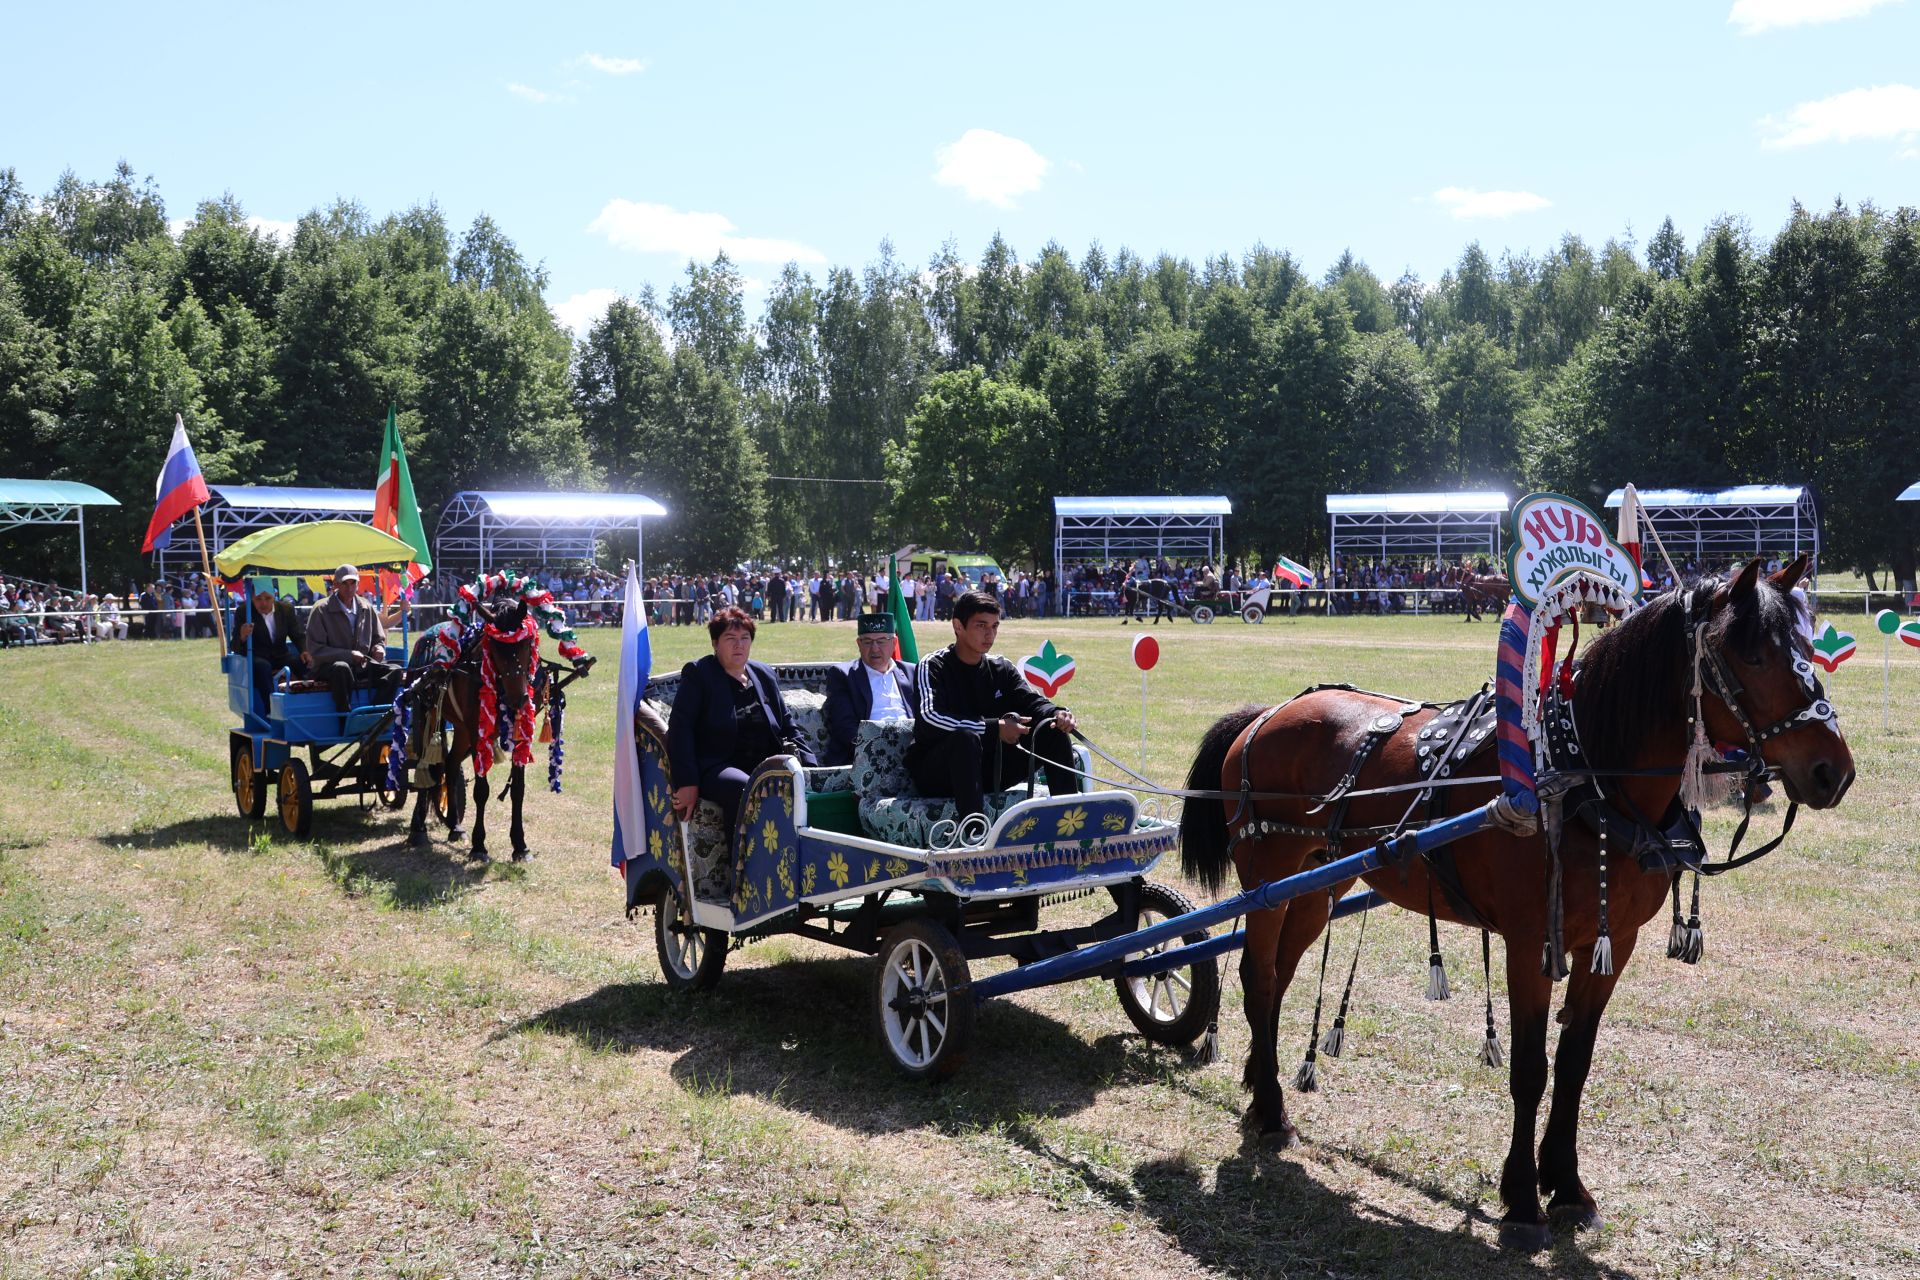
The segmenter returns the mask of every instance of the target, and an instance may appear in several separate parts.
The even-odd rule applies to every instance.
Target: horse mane
[[[1609,768],[1627,768],[1647,741],[1669,735],[1680,746],[1692,679],[1682,593],[1691,600],[1694,619],[1710,612],[1714,598],[1732,579],[1710,576],[1658,596],[1599,637],[1579,659],[1574,704],[1582,747],[1591,766]],[[1710,638],[1729,654],[1756,657],[1770,644],[1794,651],[1801,604],[1761,576],[1751,597],[1740,601],[1715,621]]]

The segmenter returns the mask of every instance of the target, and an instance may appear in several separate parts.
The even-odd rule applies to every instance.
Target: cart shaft
[[[1386,841],[1376,846],[1279,880],[1267,882],[1222,901],[1109,941],[972,981],[972,992],[979,1001],[1011,993],[1073,980],[1134,954],[1167,942],[1176,942],[1186,933],[1272,907],[1304,894],[1326,890],[1365,873],[1402,862],[1447,843],[1477,834],[1489,824],[1496,800],[1466,813]]]
[[[1121,971],[1123,976],[1131,978],[1151,976],[1188,966],[1242,948],[1245,943],[1245,931],[1236,929],[1195,943],[1140,957],[1127,963]],[[1361,913],[1385,904],[1387,899],[1375,891],[1368,890],[1357,894],[1349,894],[1333,906],[1329,917],[1330,921]]]

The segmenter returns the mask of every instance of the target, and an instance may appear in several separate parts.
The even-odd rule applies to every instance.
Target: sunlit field
[[[409,853],[402,816],[322,804],[308,843],[239,819],[227,788],[228,714],[212,641],[0,652],[0,1277],[175,1276],[1704,1276],[1920,1274],[1920,861],[1914,834],[1920,653],[1893,653],[1891,734],[1883,732],[1880,637],[1851,616],[1861,653],[1830,680],[1861,774],[1840,811],[1804,814],[1784,851],[1706,888],[1704,963],[1676,965],[1651,936],[1630,967],[1602,1035],[1583,1120],[1583,1172],[1609,1223],[1532,1260],[1497,1249],[1495,1185],[1510,1126],[1505,1076],[1481,1067],[1478,937],[1443,935],[1455,999],[1425,1002],[1425,921],[1383,912],[1369,923],[1345,1057],[1323,1066],[1321,1092],[1288,1098],[1306,1145],[1275,1156],[1244,1141],[1239,981],[1229,962],[1220,1063],[1199,1068],[1135,1035],[1108,984],[1080,983],[985,1005],[969,1066],[939,1089],[898,1081],[870,1037],[871,961],[783,938],[745,946],[712,993],[671,995],[658,977],[648,917],[627,921],[608,864],[615,631],[584,634],[607,663],[571,692],[565,795],[528,789],[532,861],[472,868],[451,844]],[[1203,729],[1221,711],[1336,681],[1432,699],[1463,696],[1491,676],[1495,627],[1456,619],[1275,619],[1259,625],[1161,625],[1162,664],[1146,678],[1145,772],[1177,785]],[[1143,685],[1118,622],[1007,622],[999,648],[1018,658],[1050,638],[1079,665],[1061,698],[1116,758],[1138,763]],[[762,626],[754,656],[774,661],[853,657],[851,624]],[[1313,986],[1303,975],[1281,1019],[1282,1064],[1289,1074],[1306,1044]],[[654,631],[657,670],[707,651],[703,628]],[[1353,945],[1355,921],[1336,925],[1335,954]]]

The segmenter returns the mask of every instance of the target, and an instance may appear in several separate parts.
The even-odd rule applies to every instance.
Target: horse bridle
[[[1683,608],[1692,659],[1704,677],[1703,684],[1711,689],[1741,727],[1749,747],[1750,772],[1764,772],[1767,768],[1761,754],[1766,743],[1792,730],[1815,724],[1837,725],[1837,714],[1809,660],[1796,651],[1793,655],[1793,669],[1808,699],[1793,711],[1765,728],[1757,728],[1741,700],[1746,690],[1726,660],[1721,647],[1708,638],[1706,620],[1694,625],[1692,593],[1683,593]],[[1699,717],[1703,710],[1696,704],[1694,714]]]

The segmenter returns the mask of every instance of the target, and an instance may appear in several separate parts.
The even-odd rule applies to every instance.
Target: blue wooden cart
[[[1175,824],[1150,812],[1128,791],[1089,788],[1052,796],[1040,780],[988,797],[988,814],[967,823],[957,821],[950,802],[914,796],[903,762],[911,722],[870,722],[861,726],[853,765],[815,770],[786,755],[765,762],[747,785],[734,832],[720,831],[718,808],[705,803],[688,823],[675,822],[664,719],[679,677],[652,682],[635,726],[647,811],[648,849],[626,865],[629,906],[655,905],[655,943],[664,977],[674,987],[703,990],[719,982],[729,949],[770,935],[794,935],[877,957],[872,1008],[878,1038],[897,1067],[911,1077],[936,1078],[950,1074],[964,1059],[974,1020],[970,964],[1005,957],[1023,969],[1185,914],[1194,908],[1180,891],[1147,878],[1178,840]],[[1097,972],[1115,982],[1121,1005],[1141,1034],[1162,1044],[1193,1045],[1204,1036],[1217,1015],[1220,986],[1217,958],[1205,957],[1151,973],[1125,974],[1118,959]],[[817,727],[824,664],[777,667],[788,709],[802,728]],[[1105,914],[1082,924],[1047,926],[1044,909],[1076,897],[1106,904]],[[1199,944],[1205,931],[1183,935]]]
[[[247,822],[264,818],[270,788],[276,795],[279,822],[289,834],[301,839],[310,834],[315,801],[361,796],[390,810],[405,804],[406,790],[389,787],[387,761],[393,704],[386,693],[355,687],[346,713],[337,711],[330,691],[312,682],[295,681],[285,668],[274,674],[274,687],[258,698],[250,654],[224,653],[221,658],[230,708],[240,722],[229,734],[230,782],[237,810]],[[230,581],[258,575],[317,575],[349,562],[362,569],[403,569],[415,554],[409,545],[360,523],[322,520],[257,532],[228,546],[216,559],[217,570]],[[404,666],[407,656],[404,632],[401,645],[387,645],[386,660]]]

